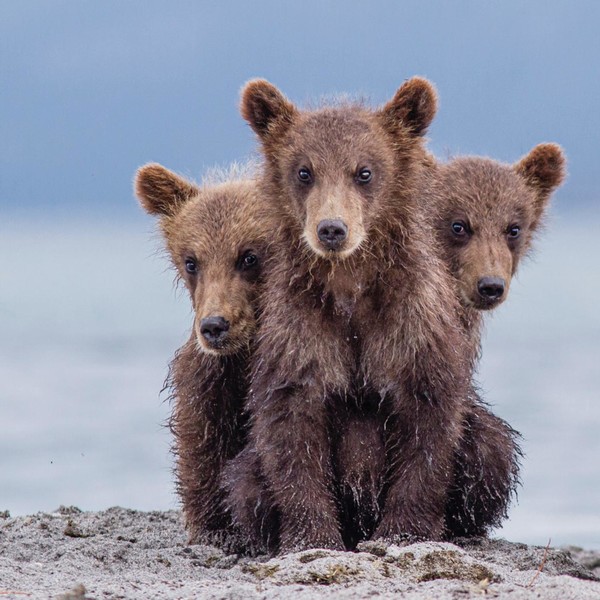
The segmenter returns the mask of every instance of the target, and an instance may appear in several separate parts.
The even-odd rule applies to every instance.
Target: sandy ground
[[[179,512],[142,512],[119,508],[93,513],[85,513],[74,507],[61,507],[55,512],[15,518],[0,512],[0,598],[59,598],[63,600],[212,598],[235,599],[274,598],[394,598],[446,600],[475,597],[519,599],[540,598],[545,600],[600,599],[600,553],[575,549],[547,549],[497,540],[474,540],[459,546],[445,543],[419,543],[401,547],[379,543],[365,543],[357,553],[314,550],[276,557],[251,558],[225,554],[219,549],[208,546],[187,546]]]

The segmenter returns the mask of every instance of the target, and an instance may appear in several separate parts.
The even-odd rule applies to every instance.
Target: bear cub
[[[439,166],[429,199],[435,213],[434,226],[445,258],[452,270],[463,306],[480,310],[493,309],[506,299],[512,279],[522,257],[531,248],[532,240],[541,227],[552,192],[561,184],[565,175],[565,157],[559,145],[540,144],[514,165],[507,165],[491,159],[479,157],[461,157]]]
[[[135,180],[135,191],[141,205],[148,213],[157,216],[168,253],[179,277],[183,280],[190,296],[194,312],[193,331],[188,342],[178,350],[171,364],[167,386],[171,392],[172,414],[169,423],[174,436],[173,449],[176,459],[176,481],[190,542],[216,543],[231,548],[236,542],[235,532],[224,506],[220,482],[223,465],[240,451],[244,444],[245,419],[242,405],[247,394],[246,367],[257,322],[256,303],[269,235],[269,216],[257,200],[256,181],[224,174],[222,183],[198,186],[157,164],[148,164],[138,170]]]
[[[251,423],[248,452],[256,457],[259,481],[265,482],[278,516],[280,552],[315,547],[344,548],[336,490],[334,458],[335,433],[348,416],[371,405],[378,406],[385,418],[385,470],[382,509],[374,534],[377,539],[408,535],[437,539],[443,537],[445,500],[451,479],[454,450],[459,443],[472,373],[466,357],[468,342],[458,316],[459,308],[451,277],[434,250],[433,234],[420,218],[417,204],[417,181],[427,159],[422,138],[436,112],[436,94],[429,82],[415,77],[403,84],[387,104],[376,111],[359,104],[337,104],[310,111],[300,110],[267,81],[251,81],[243,91],[241,112],[259,137],[265,158],[261,195],[279,220],[271,260],[265,266],[265,292],[262,296],[260,334],[253,359],[251,394],[248,400]],[[234,497],[231,501],[235,521],[251,529],[256,515]],[[253,497],[247,469],[231,470],[230,489],[246,489],[245,497]],[[253,496],[263,499],[260,489]]]
[[[427,205],[434,210],[433,224],[442,253],[455,279],[457,292],[461,300],[463,321],[472,343],[471,357],[474,363],[479,356],[482,327],[482,314],[500,305],[507,298],[511,281],[523,256],[530,250],[534,238],[541,228],[551,195],[565,177],[565,158],[562,150],[557,144],[539,144],[515,164],[510,165],[482,157],[460,157],[438,167],[426,197]],[[475,399],[480,408],[469,414],[464,424],[464,443],[457,450],[454,483],[449,493],[446,522],[450,536],[483,535],[492,527],[500,525],[518,481],[518,465],[521,452],[517,442],[518,434],[505,422],[491,413]]]

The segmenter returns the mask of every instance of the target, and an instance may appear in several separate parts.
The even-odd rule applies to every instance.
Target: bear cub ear
[[[200,192],[199,188],[161,165],[154,163],[150,163],[138,169],[134,182],[135,193],[142,207],[150,214],[164,216],[173,216],[182,204]]]
[[[243,117],[261,139],[265,140],[274,132],[275,126],[282,126],[286,128],[290,125],[297,110],[274,85],[263,79],[256,79],[247,83],[242,90],[240,110]]]
[[[392,100],[387,103],[380,112],[384,120],[384,124],[388,130],[394,132],[400,127],[406,128],[415,136],[423,136],[431,123],[437,111],[437,94],[433,85],[426,79],[419,77],[413,77],[404,83],[397,91]]]
[[[566,159],[563,150],[559,145],[551,143],[544,143],[536,146],[524,157],[520,161],[514,165],[514,169],[520,176],[524,177],[528,185],[534,188],[540,197],[548,197],[564,180],[566,173]]]

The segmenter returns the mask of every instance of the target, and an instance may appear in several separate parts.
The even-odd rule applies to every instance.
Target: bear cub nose
[[[341,246],[347,237],[348,229],[344,222],[340,220],[322,220],[317,226],[317,234],[320,241],[327,249],[336,250]]]
[[[200,325],[200,331],[203,337],[211,344],[216,344],[222,342],[227,336],[230,325],[222,316],[214,316],[202,319]]]
[[[499,300],[503,296],[505,288],[505,282],[502,278],[494,277],[482,277],[478,282],[478,293],[484,300],[493,301]]]

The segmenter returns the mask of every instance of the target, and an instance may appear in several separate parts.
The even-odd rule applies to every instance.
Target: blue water
[[[173,351],[186,340],[192,317],[185,292],[175,290],[167,261],[155,251],[160,245],[148,220],[132,224],[108,226],[89,223],[50,224],[3,221],[0,226],[0,507],[16,515],[55,509],[59,504],[75,505],[90,511],[117,505],[140,509],[166,509],[178,506],[173,490],[168,432],[163,426],[170,408],[159,394]],[[488,322],[479,380],[495,411],[523,433],[526,456],[519,501],[499,536],[530,543],[576,544],[600,549],[600,334],[599,217],[553,219],[534,259],[524,264],[507,301]]]

